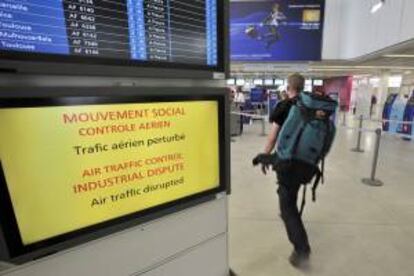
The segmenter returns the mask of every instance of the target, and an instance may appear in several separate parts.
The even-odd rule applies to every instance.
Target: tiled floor
[[[233,269],[239,276],[302,275],[353,276],[414,275],[414,142],[407,142],[395,137],[383,136],[377,177],[385,182],[384,187],[370,187],[361,183],[361,178],[369,176],[373,152],[374,134],[365,134],[364,140],[365,153],[360,154],[349,151],[355,144],[356,134],[353,130],[339,129],[334,147],[327,161],[325,185],[319,187],[317,194],[318,199],[315,204],[308,198],[304,214],[304,218],[313,250],[309,270],[303,271],[292,268],[287,259],[291,251],[279,213],[276,193],[275,176],[271,174],[267,176],[262,175],[259,169],[251,167],[251,160],[263,147],[266,138],[260,136],[260,123],[247,127],[243,136],[235,138],[236,142],[232,143],[232,179],[233,191],[230,201],[230,261]]]

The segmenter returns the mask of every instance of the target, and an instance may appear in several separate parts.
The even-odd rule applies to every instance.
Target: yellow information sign
[[[0,109],[0,158],[23,243],[27,245],[102,222],[133,213],[215,188],[219,187],[219,140],[218,103],[214,101],[187,101],[177,102],[127,104],[103,104],[95,105]]]

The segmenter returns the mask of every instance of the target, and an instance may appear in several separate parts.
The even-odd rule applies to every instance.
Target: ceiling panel
[[[336,76],[343,76],[355,74],[377,74],[385,72],[402,73],[407,72],[407,70],[414,70],[414,39],[385,49],[351,60],[327,60],[319,62],[299,63],[276,63],[232,64],[231,67],[232,74],[245,75],[287,75],[293,72],[300,72],[307,76],[325,77]],[[386,57],[386,55],[391,55],[394,57]],[[399,55],[405,55],[400,58]]]

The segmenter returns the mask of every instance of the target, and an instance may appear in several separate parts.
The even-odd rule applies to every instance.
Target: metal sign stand
[[[262,131],[261,136],[265,136],[267,135],[266,132],[266,119],[264,116],[261,118],[262,124]]]
[[[361,148],[362,133],[363,121],[363,115],[360,115],[359,118],[359,126],[357,142],[357,146],[355,148],[351,149],[351,151],[359,153],[363,153],[364,151],[365,150]]]
[[[372,186],[383,186],[384,183],[381,180],[377,179],[376,178],[376,171],[377,169],[379,152],[382,130],[378,128],[375,132],[376,136],[376,140],[374,154],[373,162],[371,172],[371,177],[362,179],[362,182],[365,184]]]

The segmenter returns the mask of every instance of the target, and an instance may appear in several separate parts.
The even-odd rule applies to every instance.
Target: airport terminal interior
[[[414,0],[158,0],[0,0],[0,276],[290,276],[303,275],[338,276],[411,276],[414,272]]]

